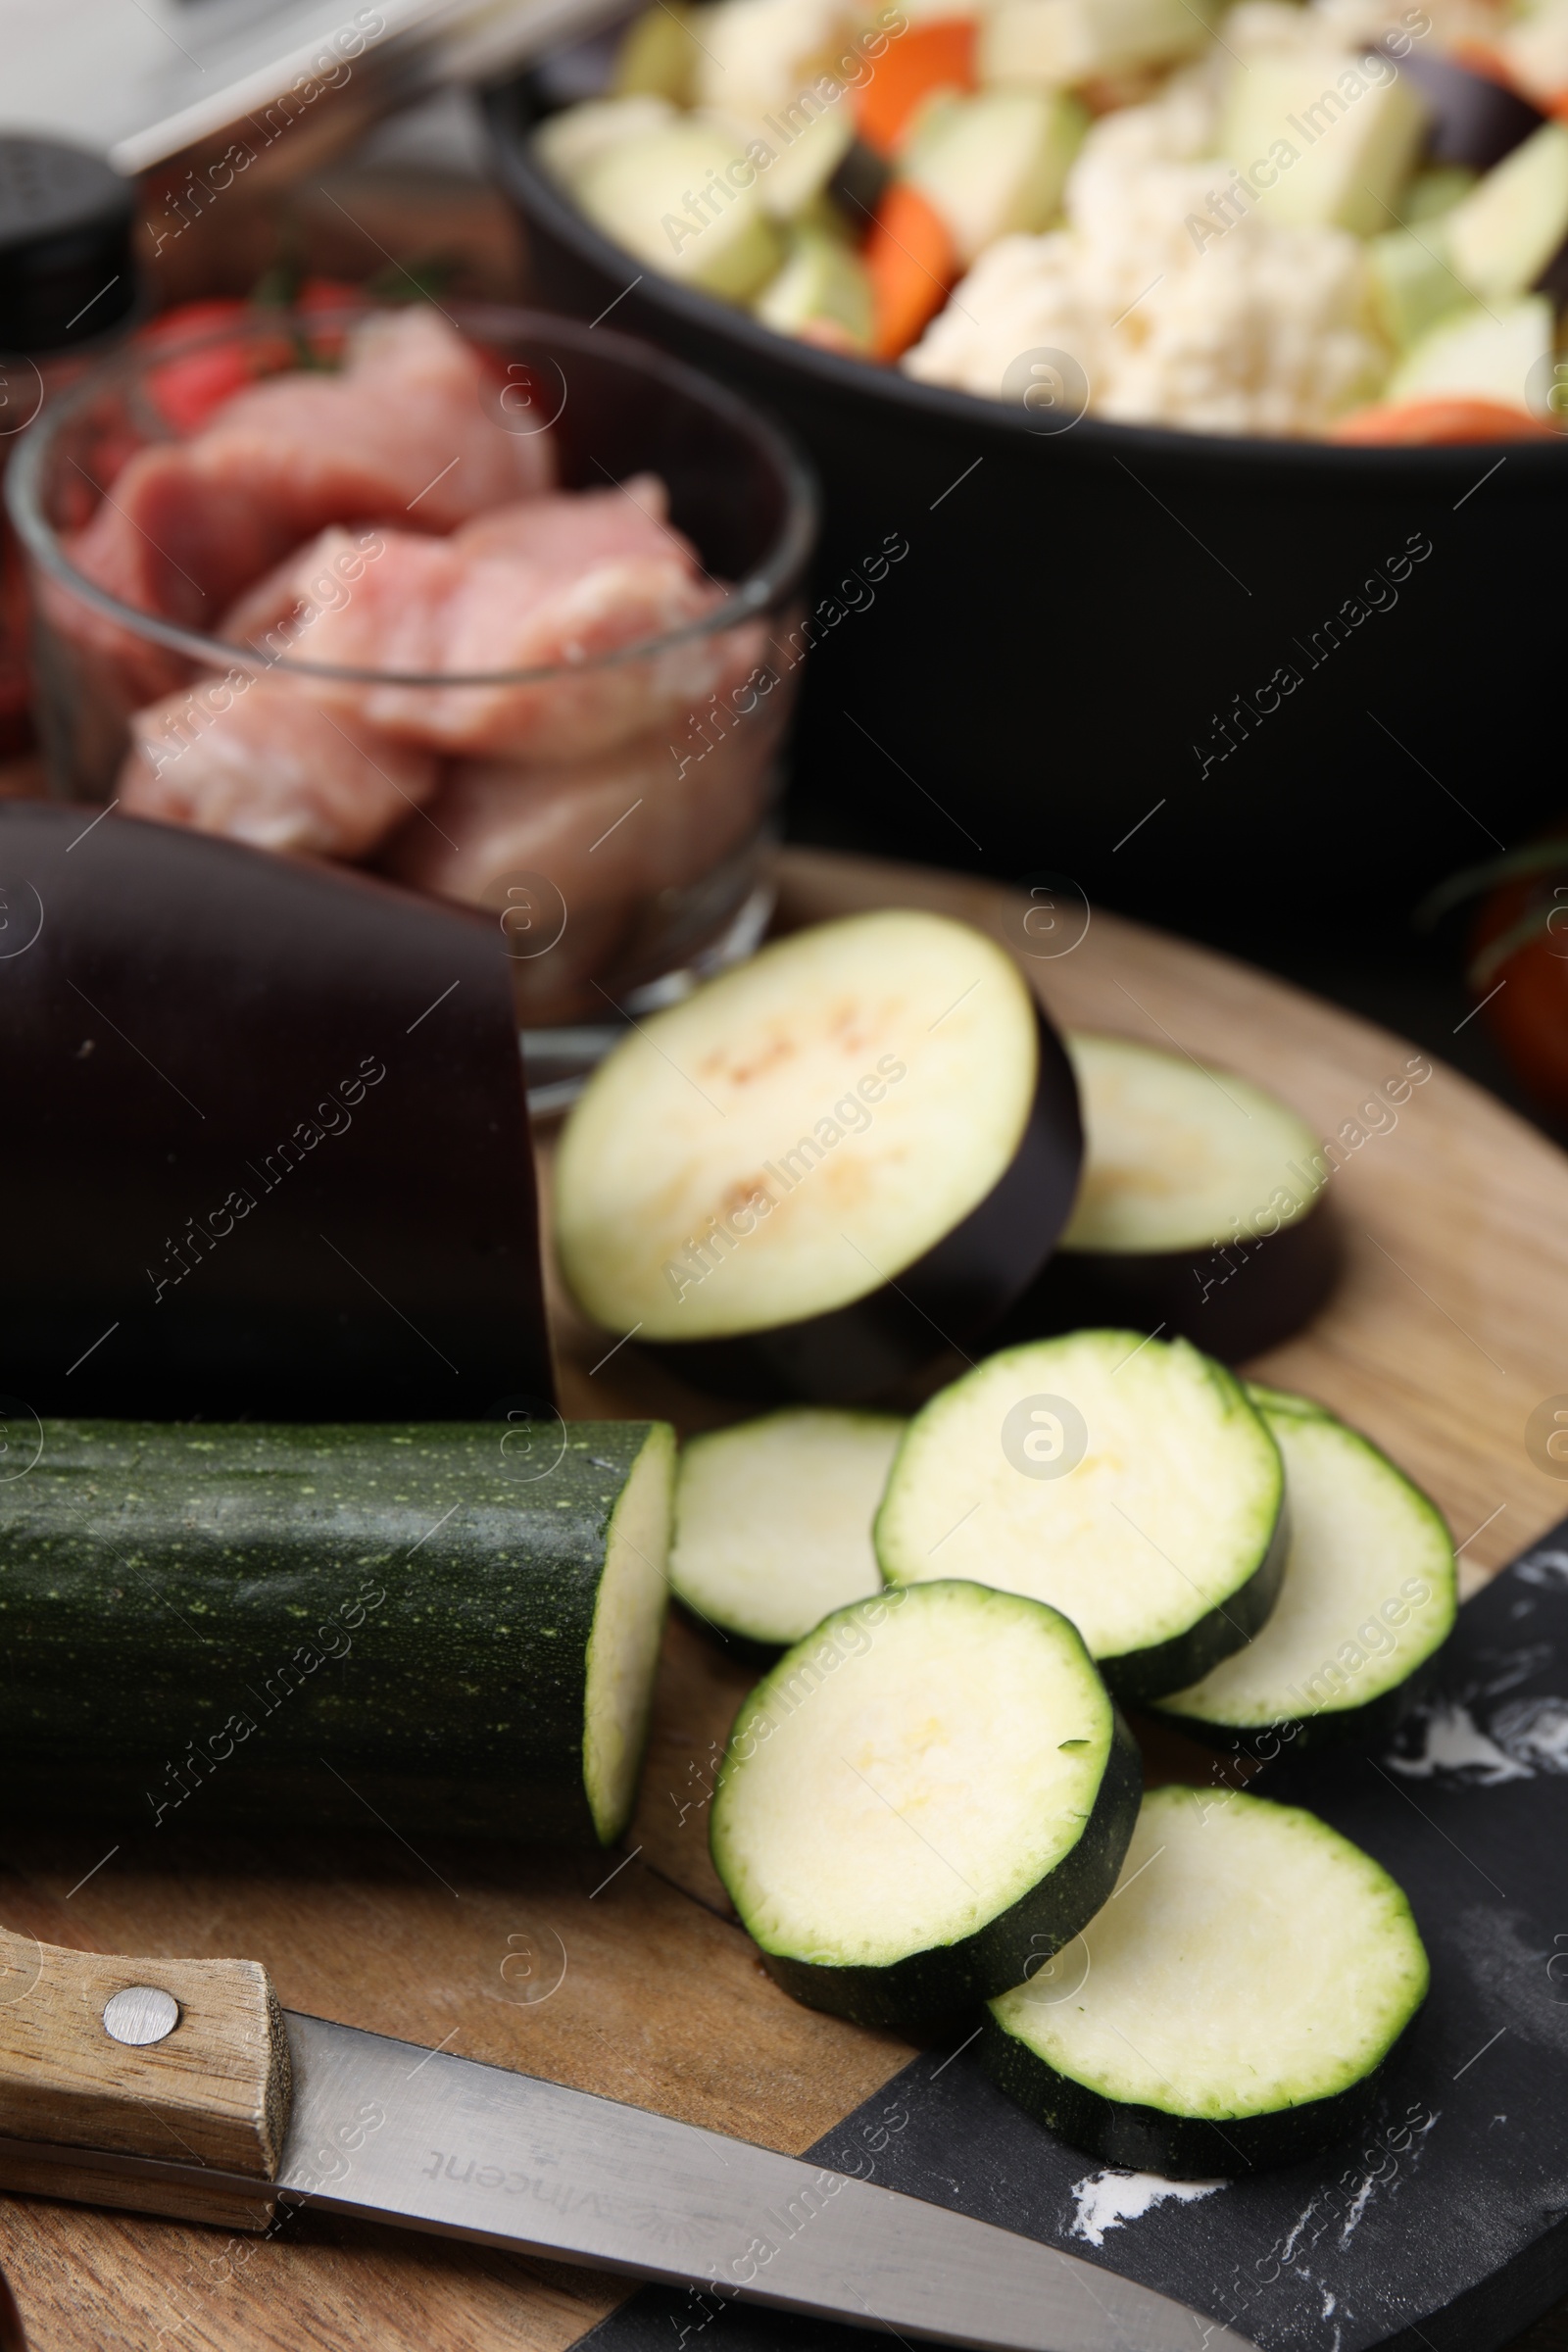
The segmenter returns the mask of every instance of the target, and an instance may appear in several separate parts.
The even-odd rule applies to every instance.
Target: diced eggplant
[[[773,159],[759,175],[757,186],[760,204],[771,219],[781,223],[793,222],[807,213],[829,185],[854,141],[854,119],[846,102],[820,114],[786,143],[764,129],[763,143],[773,150]],[[744,150],[749,133],[742,128],[736,153]]]
[[[714,1865],[769,1973],[799,2001],[868,2026],[922,2026],[990,1996],[1049,1961],[1108,1899],[1137,1816],[1141,1780],[1139,1753],[1072,1624],[1054,1608],[967,1582],[941,1582],[858,1602],[833,1614],[784,1656],[745,1702],[730,1738],[710,1817]]]
[[[826,190],[828,197],[843,207],[850,223],[862,230],[879,206],[891,176],[891,165],[858,136],[850,144],[834,172]]]
[[[1457,394],[1528,411],[1531,377],[1552,349],[1553,319],[1549,301],[1534,294],[1495,312],[1478,305],[1453,313],[1429,330],[1407,354],[1392,376],[1384,398],[1391,404],[1428,395]]]
[[[951,231],[959,259],[967,266],[1003,234],[1044,228],[1058,209],[1067,172],[1089,121],[1079,102],[1061,92],[1019,88],[933,100],[915,129],[901,164],[900,174],[924,195]]]
[[[1282,225],[1335,225],[1365,236],[1380,232],[1398,215],[1396,200],[1416,156],[1429,115],[1413,83],[1397,74],[1383,82],[1370,81],[1343,52],[1292,49],[1238,59],[1227,80],[1218,148],[1244,173],[1283,142],[1293,158],[1258,199],[1262,216]]]
[[[1407,77],[1426,102],[1431,117],[1426,151],[1434,164],[1465,166],[1486,172],[1528,137],[1544,119],[1542,112],[1516,91],[1476,72],[1433,47],[1414,46],[1397,63],[1399,73]]]
[[[1480,303],[1492,306],[1513,300],[1538,284],[1561,252],[1568,235],[1568,125],[1553,122],[1543,124],[1481,180],[1446,219],[1446,242],[1456,272]]]
[[[895,1415],[798,1406],[696,1437],[684,1447],[678,1477],[670,1579],[675,1597],[723,1644],[765,1663],[807,1635],[829,1613],[882,1589],[870,1530],[905,1424]]]
[[[1406,1711],[1426,1666],[1451,1631],[1458,1605],[1453,1543],[1440,1511],[1371,1442],[1305,1398],[1254,1386],[1248,1392],[1276,1439],[1285,1463],[1291,1536],[1283,1582],[1272,1616],[1247,1647],[1221,1662],[1196,1686],[1155,1702],[1156,1711],[1193,1736],[1225,1749],[1271,1758],[1288,1745],[1293,1753],[1348,1738],[1384,1738]]]
[[[1222,1361],[1238,1362],[1284,1339],[1312,1317],[1332,1286],[1339,1260],[1335,1231],[1324,1200],[1321,1157],[1310,1128],[1276,1099],[1243,1079],[1129,1039],[1077,1033],[1065,1040],[1078,1083],[1087,1143],[1079,1196],[1057,1250],[1003,1325],[998,1338],[1009,1342],[1102,1323],[1186,1337]]]
[[[892,1469],[873,1534],[882,1574],[893,1586],[961,1575],[1048,1602],[1073,1619],[1117,1698],[1137,1703],[1188,1686],[1249,1642],[1269,1617],[1283,1574],[1288,1544],[1283,1468],[1275,1441],[1232,1374],[1189,1346],[1114,1331],[1084,1331],[996,1353],[930,1400],[911,1421]]]
[[[589,1316],[619,1338],[633,1333],[695,1380],[742,1396],[844,1401],[873,1394],[994,1323],[1038,1271],[1065,1218],[1077,1181],[1082,1137],[1070,1064],[1010,957],[984,934],[935,913],[892,908],[796,933],[639,1026],[597,1070],[564,1127],[559,1166],[558,1243],[568,1285]]]
[[[1084,1931],[1085,1970],[1071,1996],[1040,1973],[992,2002],[980,2055],[988,2073],[1016,2103],[1097,2161],[1172,2179],[1235,2176],[1304,2161],[1354,2131],[1371,2109],[1386,2063],[1426,1998],[1430,1967],[1405,1894],[1374,1859],[1309,1812],[1248,1796],[1165,1786],[1146,1796],[1115,1895]]]

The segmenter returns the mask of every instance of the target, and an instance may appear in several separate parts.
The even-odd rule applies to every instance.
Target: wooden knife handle
[[[270,2180],[276,2169],[287,2120],[291,2082],[288,2042],[272,1984],[264,1967],[243,1960],[133,1959],[65,1949],[0,1929],[0,2136],[216,2168],[220,2171]]]

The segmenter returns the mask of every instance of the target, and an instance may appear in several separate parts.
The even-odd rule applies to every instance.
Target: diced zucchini
[[[625,144],[665,126],[676,119],[668,100],[650,94],[588,101],[565,109],[546,121],[534,134],[534,149],[542,165],[560,182],[575,194],[587,172]]]
[[[759,176],[758,189],[760,202],[770,217],[783,222],[795,220],[821,195],[846,156],[855,136],[854,117],[847,102],[839,102],[818,115],[785,144],[777,125],[763,125],[760,135],[774,152],[774,159]],[[748,134],[742,131],[739,146],[744,147]]]
[[[1522,295],[1536,284],[1568,236],[1568,126],[1548,121],[1494,168],[1454,209],[1446,220],[1447,243],[1457,272],[1481,303],[1495,304]]]
[[[1380,321],[1389,337],[1401,351],[1410,348],[1439,320],[1458,309],[1469,307],[1469,295],[1446,256],[1442,224],[1429,222],[1418,229],[1396,227],[1370,241],[1369,256]]]
[[[1047,1602],[1072,1619],[1116,1696],[1137,1703],[1193,1683],[1251,1639],[1272,1611],[1287,1554],[1283,1469],[1277,1444],[1232,1375],[1188,1345],[1126,1332],[1081,1331],[994,1354],[931,1399],[910,1423],[893,1467],[873,1534],[883,1577],[894,1586],[960,1575]]]
[[[1390,404],[1431,394],[1457,394],[1494,401],[1524,410],[1529,408],[1528,383],[1532,370],[1552,348],[1552,306],[1543,297],[1532,295],[1496,314],[1475,305],[1456,312],[1431,328],[1407,354],[1391,378],[1385,397]]]
[[[925,196],[950,228],[959,257],[966,266],[1003,234],[1042,229],[1059,208],[1065,176],[1089,121],[1079,102],[1058,91],[1009,89],[935,101],[913,135],[901,173]]]
[[[1070,88],[1093,79],[1180,59],[1202,48],[1208,36],[1205,7],[1183,0],[1004,0],[982,17],[977,55],[978,74],[982,84]]]
[[[862,261],[846,243],[815,230],[804,230],[793,237],[790,258],[754,306],[757,318],[776,331],[820,342],[829,347],[863,353],[871,348],[873,315],[870,282]]]
[[[844,55],[848,13],[840,0],[719,0],[719,5],[703,10],[696,92],[701,103],[749,122],[764,122],[771,113],[789,128],[797,127],[798,110],[809,94],[814,102],[822,78]]]
[[[756,170],[730,133],[704,118],[689,115],[622,144],[598,159],[580,177],[576,193],[587,216],[640,260],[667,275],[736,301],[747,301],[776,271],[781,250],[778,235],[761,210]]]
[[[673,1592],[724,1644],[766,1658],[804,1638],[828,1614],[882,1588],[870,1529],[905,1424],[893,1415],[807,1407],[788,1409],[694,1438],[683,1450],[677,1486],[675,1535],[669,1570]]]
[[[1540,4],[1518,10],[1518,21],[1504,27],[1495,44],[1518,88],[1544,107],[1561,98],[1568,85],[1568,0],[1540,0]]]
[[[1138,1752],[1073,1625],[1054,1608],[968,1582],[943,1581],[858,1601],[830,1615],[750,1693],[732,1730],[710,1819],[713,1863],[768,1971],[797,2000],[864,2025],[910,2026],[942,2019],[1027,1977],[1081,1932],[1109,1896],[1137,1816],[1141,1777]]]
[[[696,69],[702,53],[692,30],[693,10],[677,1],[657,0],[628,26],[617,51],[612,88],[616,96],[659,94],[679,108],[694,103]]]
[[[1259,203],[1266,217],[1281,224],[1337,226],[1370,236],[1388,227],[1397,214],[1396,198],[1414,159],[1427,119],[1427,109],[1407,76],[1373,81],[1344,52],[1292,50],[1257,55],[1232,69],[1222,109],[1219,149],[1260,190]],[[1261,179],[1251,170],[1260,162],[1267,168]]]
[[[1457,165],[1440,165],[1417,172],[1405,189],[1399,208],[1401,220],[1406,227],[1437,219],[1449,212],[1477,183],[1479,175],[1474,169]]]
[[[1220,1663],[1195,1686],[1154,1702],[1157,1711],[1212,1744],[1270,1757],[1287,1739],[1298,1752],[1336,1738],[1387,1736],[1410,1700],[1416,1676],[1451,1632],[1457,1607],[1453,1544],[1438,1507],[1366,1439],[1306,1398],[1255,1387],[1249,1392],[1280,1447],[1286,1470],[1291,1541],[1280,1596],[1268,1621],[1248,1646]]]

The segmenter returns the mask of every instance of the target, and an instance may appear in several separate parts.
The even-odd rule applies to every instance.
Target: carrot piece
[[[888,187],[877,210],[862,258],[870,278],[873,298],[873,355],[882,360],[894,360],[916,340],[928,320],[942,308],[959,272],[956,247],[950,229],[927,198],[910,183],[895,181]]]
[[[1333,438],[1342,443],[1373,445],[1418,445],[1562,438],[1553,428],[1520,409],[1488,399],[1461,395],[1430,395],[1396,404],[1363,409],[1342,419],[1334,428]]]
[[[884,158],[893,155],[917,107],[932,93],[945,87],[966,93],[976,86],[975,57],[976,24],[972,18],[936,19],[911,26],[894,39],[855,97],[856,124],[861,141]]]
[[[1454,43],[1449,53],[1452,61],[1477,76],[1494,82],[1527,97],[1532,93],[1521,91],[1505,55],[1490,43],[1477,39],[1462,39]],[[1540,103],[1532,98],[1531,103]]]

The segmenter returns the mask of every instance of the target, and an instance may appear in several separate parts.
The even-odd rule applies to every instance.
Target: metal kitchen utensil
[[[998,2352],[1252,2352],[1246,2339],[1181,2304],[1054,2248],[902,2194],[674,2120],[513,2072],[279,2009],[266,1971],[245,1961],[137,1961],[59,1949],[0,1932],[0,2186],[265,2230],[304,2205],[629,2273],[714,2298],[745,2298],[875,2329]]]

